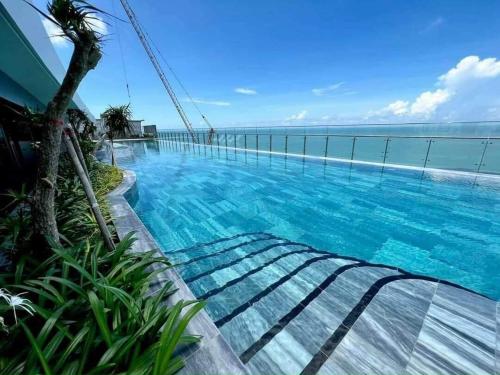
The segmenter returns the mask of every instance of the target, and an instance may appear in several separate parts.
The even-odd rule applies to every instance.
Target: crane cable
[[[163,61],[185,94],[188,98],[191,103],[195,108],[209,129],[213,129],[211,124],[201,110],[195,101],[189,93],[184,85],[180,79],[166,59],[161,52],[150,36],[147,31],[143,30],[151,43],[158,53],[160,57]]]
[[[119,47],[122,65],[125,81],[128,99],[129,101],[129,106],[131,103],[131,97],[129,84],[127,71],[125,61],[124,55],[121,38],[117,22],[117,18],[113,17],[114,21],[114,25],[116,32],[118,40]],[[116,14],[115,1],[116,0],[112,0],[112,3],[113,13]]]

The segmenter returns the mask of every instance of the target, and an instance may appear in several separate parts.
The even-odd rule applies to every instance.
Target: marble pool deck
[[[186,364],[182,374],[426,374],[485,374],[500,375],[500,304],[483,296],[443,281],[408,273],[403,270],[313,249],[309,246],[265,233],[248,233],[166,253],[167,257],[180,265],[160,275],[153,287],[159,288],[166,280],[173,281],[178,290],[167,303],[174,303],[181,299],[203,298],[208,306],[189,324],[190,333],[204,335],[201,343],[182,351]],[[126,171],[123,183],[108,198],[119,238],[134,230],[138,240],[134,245],[133,251],[161,250],[128,203],[123,194],[134,188],[135,174]]]

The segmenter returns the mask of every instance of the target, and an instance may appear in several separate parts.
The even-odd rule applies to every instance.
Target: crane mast
[[[135,14],[126,0],[120,0],[123,7],[145,50],[164,86],[184,124],[187,130],[195,143],[198,143],[198,138],[187,116],[161,67],[140,25],[135,15]],[[213,132],[212,127],[209,132]]]

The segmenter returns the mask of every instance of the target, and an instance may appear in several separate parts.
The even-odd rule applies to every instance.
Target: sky
[[[495,0],[230,0],[128,0],[139,21],[161,54],[159,59],[194,127],[203,127],[200,116],[166,65],[166,60],[200,109],[215,127],[250,125],[260,126],[353,123],[449,122],[454,121],[500,120],[500,1]],[[128,104],[127,81],[130,89],[130,101],[134,117],[162,128],[180,128],[182,123],[118,0],[95,0],[91,3],[121,20],[101,14],[102,22],[94,22],[96,29],[105,34],[102,59],[96,69],[88,74],[80,86],[79,94],[96,118],[109,105]],[[50,38],[63,62],[67,66],[72,50],[72,45],[55,35]],[[48,35],[58,34],[47,22]]]

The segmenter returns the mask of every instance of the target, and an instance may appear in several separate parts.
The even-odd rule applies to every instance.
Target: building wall
[[[142,132],[142,121],[144,120],[129,120],[129,126],[131,127],[131,131],[125,134],[121,136],[125,137],[142,137],[143,133]],[[95,123],[97,129],[96,131],[96,135],[99,136],[103,135],[107,130],[104,123],[103,119],[97,119],[96,118]]]
[[[0,96],[21,106],[33,104],[33,97],[43,108],[55,93],[65,74],[65,69],[58,57],[42,23],[40,15],[28,4],[21,0],[0,0],[0,72],[10,79],[9,85],[4,87]],[[79,97],[75,95],[73,99],[73,106],[85,111],[93,121],[93,116]],[[19,94],[22,89],[31,95],[25,103]],[[2,78],[2,87],[6,80]]]

